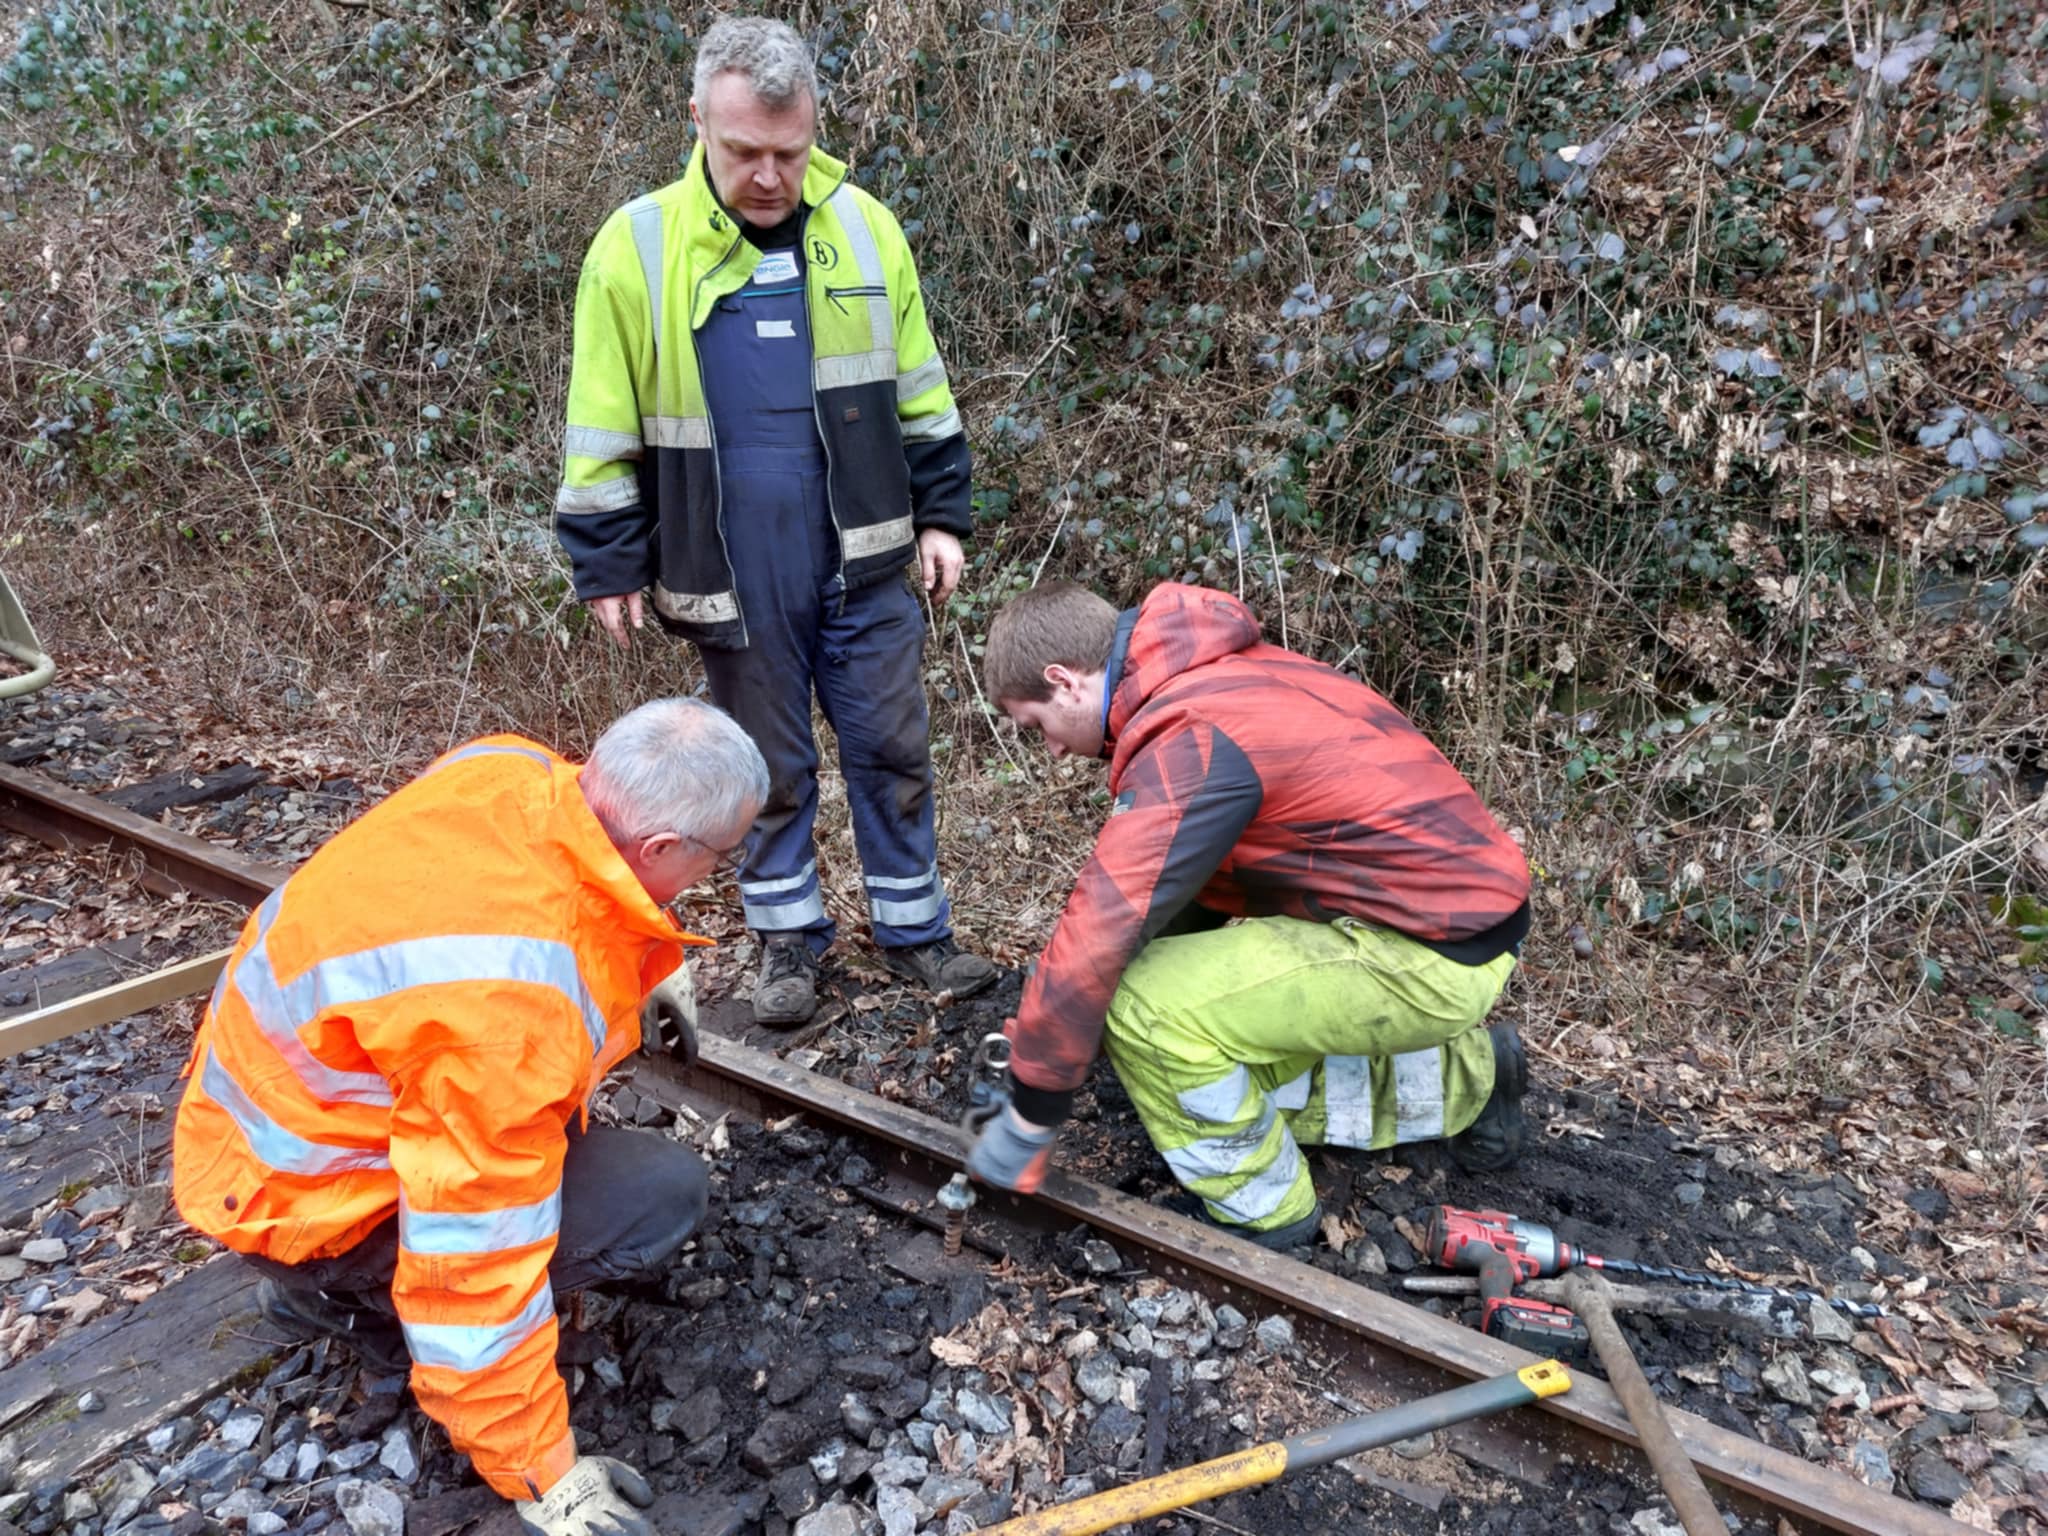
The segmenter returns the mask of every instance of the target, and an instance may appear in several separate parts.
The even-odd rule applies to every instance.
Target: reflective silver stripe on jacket
[[[649,194],[625,205],[632,237],[642,271],[651,314],[650,340],[656,357],[656,415],[665,417],[667,401],[662,397],[665,386],[659,361],[663,343],[663,311],[664,297],[663,264],[664,246],[662,209],[655,195]]]
[[[909,513],[881,524],[843,530],[841,537],[844,558],[849,561],[880,554],[911,543],[914,537],[913,521]]]
[[[551,1287],[544,1280],[538,1292],[513,1320],[501,1325],[485,1327],[401,1322],[408,1347],[415,1363],[473,1373],[495,1364],[519,1344],[555,1318]]]
[[[819,356],[814,359],[814,388],[820,392],[832,389],[867,384],[887,382],[896,378],[896,354],[893,348],[845,356]]]
[[[599,428],[570,425],[565,431],[564,454],[604,461],[637,460],[642,456],[644,445],[642,437],[631,433]]]
[[[389,1086],[380,1074],[344,1073],[315,1059],[297,1033],[327,1010],[379,1000],[421,986],[502,982],[543,987],[558,993],[580,1016],[595,1055],[602,1050],[609,1029],[580,973],[573,949],[559,941],[519,935],[461,934],[402,940],[319,961],[287,984],[278,982],[267,949],[269,930],[288,885],[274,891],[259,910],[258,939],[234,966],[234,982],[261,1031],[312,1096],[322,1100],[387,1105],[392,1102]]]
[[[894,352],[895,335],[893,308],[886,294],[886,278],[878,248],[857,194],[850,181],[841,184],[827,200],[841,226],[853,254],[864,286],[884,288],[884,293],[868,297],[872,350]]]
[[[709,449],[713,447],[713,436],[709,417],[701,416],[670,416],[642,417],[642,431],[646,442],[652,446],[676,449]]]
[[[329,1176],[349,1171],[389,1169],[389,1156],[382,1150],[344,1147],[303,1138],[279,1124],[259,1107],[209,1048],[205,1051],[199,1077],[203,1091],[231,1117],[257,1159],[273,1169],[308,1176]]]
[[[947,376],[943,361],[936,355],[931,359],[897,378],[897,393],[899,404],[905,403],[947,382]]]
[[[555,504],[557,515],[572,516],[617,511],[639,504],[641,495],[638,477],[629,474],[589,486],[575,487],[564,485],[559,488]]]
[[[546,754],[533,748],[503,743],[472,743],[440,758],[425,771],[431,773],[465,760],[494,755],[514,755],[524,757],[540,765],[544,770],[552,772],[553,762]]]
[[[284,900],[288,884],[274,888],[257,909],[255,940],[230,968],[233,988],[241,995],[260,1033],[310,1095],[324,1102],[388,1106],[394,1101],[389,1084],[381,1073],[343,1071],[313,1056],[297,1031],[314,1017],[314,1012],[299,1013],[297,1005],[306,994],[295,992],[289,997],[277,982],[268,952],[268,938]]]
[[[399,1197],[400,1247],[417,1255],[478,1255],[525,1247],[557,1237],[560,1228],[561,1196],[559,1187],[542,1201],[480,1213],[423,1212],[413,1208],[402,1186]]]
[[[677,593],[658,583],[653,588],[656,610],[674,621],[705,624],[738,621],[739,611],[736,596],[732,591],[707,594]]]
[[[944,413],[931,417],[913,417],[900,421],[901,437],[906,441],[938,441],[962,432],[963,424],[957,409],[949,407]]]

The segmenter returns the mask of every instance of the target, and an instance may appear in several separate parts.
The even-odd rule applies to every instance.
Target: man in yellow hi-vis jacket
[[[716,23],[698,50],[691,111],[699,136],[684,177],[617,210],[596,236],[581,272],[557,531],[572,560],[576,592],[619,644],[642,622],[645,591],[661,624],[699,646],[713,696],[758,742],[771,769],[772,794],[751,836],[740,882],[745,918],[764,943],[754,1014],[764,1024],[796,1025],[815,1010],[818,960],[834,933],[823,904],[811,832],[818,799],[811,691],[836,731],[874,935],[890,968],[934,990],[966,995],[995,980],[989,962],[957,950],[937,866],[919,604],[901,577],[914,553],[935,602],[958,583],[970,521],[970,462],[963,427],[926,319],[912,256],[896,220],[815,145],[817,86],[810,51],[788,26],[761,17]]]

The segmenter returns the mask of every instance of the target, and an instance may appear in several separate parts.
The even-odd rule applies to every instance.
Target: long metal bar
[[[1380,1347],[1452,1376],[1476,1380],[1538,1364],[1537,1357],[1388,1297],[1058,1169],[1049,1174],[1037,1201],[1147,1251],[1164,1269],[1197,1272],[1270,1299],[1280,1308],[1329,1324],[1358,1340],[1368,1359]],[[1668,1415],[1683,1451],[1705,1477],[1745,1497],[1827,1529],[1880,1536],[1952,1536],[1967,1529],[1926,1506],[1878,1493],[1845,1473],[1806,1463],[1688,1413]],[[257,901],[287,874],[106,806],[30,773],[0,765],[0,824],[64,848],[111,838],[134,847],[151,869],[176,874],[179,887],[246,902]],[[950,1169],[961,1166],[966,1146],[957,1128],[722,1038],[706,1035],[700,1060],[688,1075],[714,1096],[774,1103],[816,1114]],[[1580,1378],[1571,1393],[1544,1403],[1544,1410],[1600,1438],[1640,1449],[1642,1445],[1613,1391],[1597,1380]],[[996,1195],[985,1202],[999,1209],[1025,1204],[1016,1196]],[[639,1069],[643,1077],[665,1068],[649,1061]]]
[[[1584,1320],[1614,1391],[1620,1398],[1638,1432],[1643,1448],[1688,1536],[1725,1536],[1726,1528],[1703,1483],[1698,1470],[1679,1443],[1671,1425],[1667,1408],[1655,1394],[1614,1318],[1609,1287],[1597,1273],[1576,1268],[1565,1276],[1566,1292],[1573,1307]]]
[[[0,1059],[211,989],[231,951],[222,950],[134,978],[0,1022]]]

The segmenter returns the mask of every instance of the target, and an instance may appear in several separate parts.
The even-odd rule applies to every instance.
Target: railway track
[[[1084,1223],[1144,1257],[1151,1271],[1220,1300],[1255,1300],[1261,1309],[1286,1311],[1350,1372],[1403,1399],[1533,1364],[1535,1357],[1389,1296],[1221,1234],[1104,1185],[1055,1171],[1033,1199],[984,1194],[967,1227],[973,1247],[999,1252],[1004,1228]],[[732,1041],[707,1034],[701,1060],[688,1072],[658,1061],[638,1066],[634,1088],[671,1108],[728,1109],[768,1121],[799,1115],[871,1145],[883,1155],[898,1208],[931,1218],[933,1193],[960,1167],[966,1145],[954,1127]],[[16,768],[0,765],[0,826],[63,849],[110,851],[149,888],[254,904],[290,872],[244,858]],[[1672,1423],[1684,1452],[1728,1506],[1811,1529],[1923,1536],[1966,1529],[1928,1506],[1880,1493],[1844,1473],[1797,1459],[1694,1415],[1673,1411]],[[1570,1394],[1456,1432],[1456,1448],[1477,1461],[1540,1483],[1544,1469],[1565,1456],[1627,1467],[1651,1485],[1637,1439],[1620,1402],[1604,1382],[1581,1371]],[[169,1000],[164,973],[0,1025],[0,1056]],[[209,988],[219,965],[188,961],[170,992],[190,995]]]

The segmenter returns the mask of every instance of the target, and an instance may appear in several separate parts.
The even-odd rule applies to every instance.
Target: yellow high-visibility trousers
[[[1328,924],[1275,916],[1151,942],[1126,971],[1107,1014],[1105,1048],[1151,1139],[1182,1186],[1203,1199],[1214,1220],[1256,1232],[1281,1228],[1310,1214],[1316,1197],[1300,1145],[1333,1144],[1368,1149],[1453,1135],[1475,1120],[1492,1092],[1495,1068],[1491,1040],[1482,1025],[1516,963],[1509,953],[1477,967],[1460,964],[1403,935],[1344,918]]]

